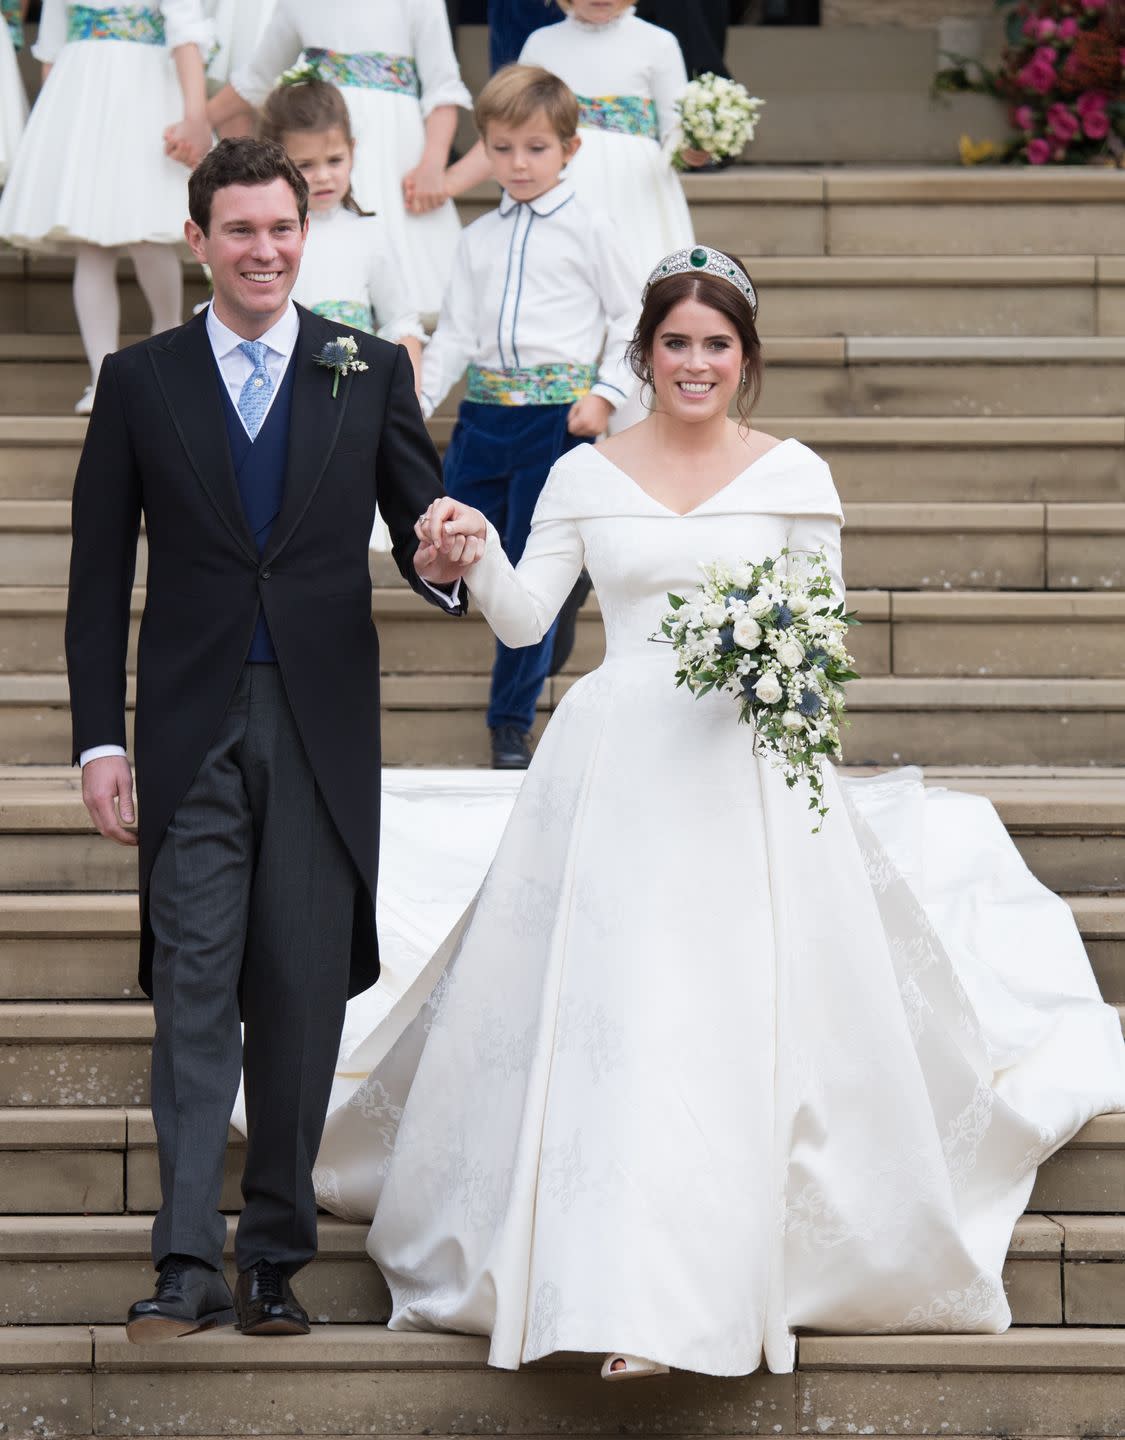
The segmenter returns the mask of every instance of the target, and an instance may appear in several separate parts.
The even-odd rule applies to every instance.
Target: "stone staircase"
[[[86,424],[68,413],[85,380],[64,262],[0,255],[0,1215],[0,1436],[512,1434],[1122,1436],[1125,1424],[1125,1116],[1099,1117],[1042,1169],[1004,1272],[1016,1324],[1006,1336],[801,1337],[797,1373],[717,1382],[683,1375],[635,1386],[604,1387],[586,1357],[559,1356],[514,1375],[488,1370],[481,1340],[387,1333],[385,1287],[363,1251],[363,1227],[323,1216],[320,1255],[299,1286],[319,1324],[308,1341],[245,1341],[231,1330],[157,1347],[129,1347],[118,1321],[150,1281],[147,1228],[158,1197],[153,1128],[145,1106],[151,1013],[135,984],[134,858],[90,834],[69,749],[63,645],[70,484]],[[853,766],[923,763],[929,781],[989,795],[1034,873],[1069,900],[1106,998],[1125,1014],[1125,200],[1125,175],[1090,171],[1051,173],[840,170],[736,171],[688,180],[700,238],[746,255],[760,291],[769,370],[760,425],[808,442],[830,461],[849,514],[844,565],[861,619],[846,760]],[[485,757],[483,716],[492,643],[479,618],[453,626],[417,603],[383,557],[375,559],[373,604],[385,665],[384,743],[391,764],[480,764]],[[585,608],[571,665],[543,697],[543,718],[602,651],[595,602]],[[232,1134],[224,1208],[237,1212],[241,1141]],[[126,285],[125,328],[140,331],[144,307]],[[447,406],[433,430],[444,444],[453,412]]]

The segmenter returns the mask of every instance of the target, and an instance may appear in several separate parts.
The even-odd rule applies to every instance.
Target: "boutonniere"
[[[326,343],[320,352],[314,358],[316,363],[334,371],[332,394],[333,398],[337,397],[340,378],[350,373],[367,371],[369,365],[356,358],[358,354],[358,344],[352,336],[338,336],[335,341]]]

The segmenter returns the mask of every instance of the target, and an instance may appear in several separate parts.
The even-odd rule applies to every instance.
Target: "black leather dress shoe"
[[[202,1330],[234,1323],[235,1311],[230,1289],[222,1273],[191,1257],[172,1255],[162,1263],[154,1296],[132,1304],[127,1317],[126,1331],[129,1342],[147,1344],[175,1338]]]
[[[239,1274],[234,1295],[238,1330],[248,1335],[308,1334],[310,1329],[308,1315],[293,1293],[289,1279],[277,1264],[262,1260]]]
[[[515,725],[506,723],[495,727],[491,732],[492,769],[527,769],[531,760],[530,736]]]

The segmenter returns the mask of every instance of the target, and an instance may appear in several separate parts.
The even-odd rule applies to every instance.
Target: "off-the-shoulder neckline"
[[[667,515],[683,519],[697,514],[736,485],[752,471],[772,457],[780,450],[796,442],[791,436],[781,440],[751,462],[722,486],[696,505],[685,511],[678,511],[658,500],[627,472],[596,447],[587,447],[643,497]]]

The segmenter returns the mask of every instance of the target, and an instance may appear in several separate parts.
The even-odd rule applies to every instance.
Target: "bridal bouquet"
[[[802,552],[799,565],[787,563],[792,552],[783,548],[778,557],[731,568],[720,565],[703,566],[704,584],[690,597],[668,594],[670,608],[661,621],[661,632],[675,647],[679,663],[676,686],[685,686],[698,698],[714,690],[730,694],[739,704],[739,720],[755,727],[755,741],[784,773],[787,787],[806,780],[810,791],[809,805],[822,821],[826,813],[820,757],[839,758],[844,705],[843,684],[857,677],[846,644],[848,629],[859,622],[835,601],[824,551]]]
[[[688,84],[678,104],[685,147],[706,152],[713,160],[736,159],[747,144],[753,139],[758,119],[765,102],[750,95],[744,86],[737,82],[709,72]]]

